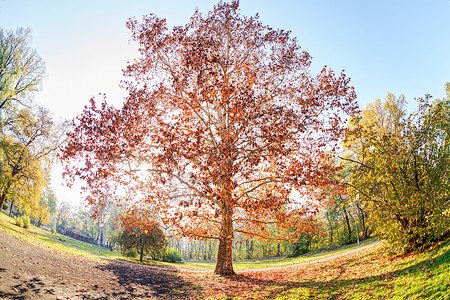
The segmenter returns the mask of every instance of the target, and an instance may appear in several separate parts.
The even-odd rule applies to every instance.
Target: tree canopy
[[[63,141],[65,129],[64,124],[55,124],[46,109],[39,107],[36,113],[29,108],[22,108],[11,120],[11,124],[6,127],[2,135],[1,144],[2,154],[0,162],[0,206],[1,208],[7,196],[11,194],[14,197],[29,200],[34,199],[39,202],[43,189],[47,184],[48,176],[47,172],[50,167],[50,159],[52,154],[54,154]],[[28,195],[20,198],[20,194]]]
[[[151,258],[157,260],[161,259],[167,246],[166,237],[153,218],[152,214],[148,210],[142,209],[135,209],[129,214],[120,215],[121,226],[123,230],[118,239],[122,252],[127,252],[134,251],[139,254],[140,261],[142,262],[144,254],[151,256]]]
[[[447,99],[439,99],[432,101],[429,96],[418,99],[419,108],[416,113],[408,114],[405,108],[406,100],[403,96],[397,97],[389,93],[384,102],[377,100],[362,111],[361,115],[353,119],[351,124],[354,131],[350,131],[346,144],[348,154],[345,159],[350,169],[348,180],[353,197],[367,204],[369,212],[377,223],[378,233],[390,242],[394,249],[402,251],[422,250],[432,245],[449,232],[450,219],[449,210],[450,189],[448,184],[450,171],[450,141],[449,137],[450,123],[450,93],[448,92]]]
[[[3,112],[7,108],[19,103],[24,104],[29,103],[30,96],[40,88],[43,79],[45,75],[45,64],[37,53],[36,50],[30,47],[31,37],[31,29],[18,28],[16,31],[7,31],[0,28],[0,112]]]
[[[69,134],[69,142],[61,155],[69,182],[78,177],[85,181],[90,203],[104,202],[122,189],[129,204],[153,207],[156,216],[165,227],[193,239],[219,239],[218,261],[215,272],[219,274],[233,274],[232,259],[233,235],[237,233],[268,239],[290,239],[314,225],[311,219],[318,210],[322,197],[322,188],[336,183],[334,174],[338,168],[332,161],[333,151],[345,130],[345,117],[358,111],[355,93],[344,73],[338,75],[325,67],[315,76],[310,74],[311,55],[302,50],[288,31],[272,29],[259,21],[258,16],[246,17],[239,14],[238,1],[230,3],[219,2],[205,17],[197,10],[187,24],[168,30],[165,20],[152,15],[144,17],[141,23],[132,18],[127,24],[132,33],[132,38],[140,44],[140,56],[123,69],[126,79],[121,83],[129,93],[120,109],[94,99],[74,122],[74,129]],[[300,199],[289,197],[293,189],[300,191]],[[309,205],[301,204],[307,196]]]

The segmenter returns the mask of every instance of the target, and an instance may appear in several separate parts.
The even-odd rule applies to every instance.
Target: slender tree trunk
[[[356,205],[360,213],[362,226],[363,227],[362,230],[364,235],[364,239],[367,239],[367,229],[365,223],[365,214],[364,210],[360,207],[358,203],[356,203]]]
[[[100,221],[98,221],[98,231],[97,240],[99,246],[100,244]]]
[[[327,212],[326,214],[326,218],[328,222],[329,226],[329,244],[332,245],[333,241],[333,229],[332,222],[331,218]]]
[[[232,213],[232,209],[230,208],[228,203],[224,203],[222,219],[222,224],[221,231],[219,239],[219,244],[217,261],[214,273],[221,275],[234,275],[235,273],[233,267],[232,257],[233,243],[233,234]]]
[[[347,224],[348,232],[348,237],[350,243],[351,240],[351,229],[348,215],[344,204],[343,208],[345,219]]]
[[[6,198],[6,193],[3,193],[0,197],[0,211],[3,207],[3,205]]]
[[[248,240],[246,241],[245,242],[245,248],[246,254],[245,259],[248,259],[250,255],[249,254],[249,240]]]
[[[210,261],[212,256],[212,242],[210,239],[208,242],[208,261]]]
[[[365,219],[364,212],[362,212],[360,216],[361,224],[362,225],[363,237],[365,240],[367,237],[367,232],[365,224]]]
[[[9,217],[11,217],[12,216],[12,212],[14,205],[15,200],[13,199],[12,198],[10,206]]]
[[[12,183],[10,179],[6,184],[7,185],[2,188],[2,193],[0,197],[0,211],[2,210],[4,202],[5,202],[6,197],[8,193]],[[10,215],[11,217],[11,213],[10,211]]]
[[[144,261],[143,260],[144,245],[144,241],[142,236],[140,242],[141,242],[140,257],[140,262]]]

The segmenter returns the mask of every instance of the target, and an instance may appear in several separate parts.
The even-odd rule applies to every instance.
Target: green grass
[[[41,228],[37,228],[37,229],[52,237],[56,239],[64,242],[70,245],[93,254],[96,255],[101,255],[110,258],[135,263],[141,263],[138,258],[127,257],[116,251],[111,251],[110,248],[100,247],[100,252],[98,245],[95,245],[77,240],[67,236],[56,233],[54,234],[47,230]],[[168,267],[175,268],[180,267],[180,263],[169,263],[145,259],[142,264],[155,266]]]
[[[291,265],[302,263],[327,257],[339,254],[347,251],[352,250],[376,241],[376,238],[372,238],[361,242],[359,246],[356,244],[346,245],[329,249],[313,250],[303,255],[296,257],[285,257],[270,259],[260,260],[235,262],[234,266],[236,270],[275,267]]]
[[[329,250],[318,250],[312,251],[302,256],[291,258],[286,257],[262,260],[242,261],[233,262],[235,270],[275,267],[296,264],[338,254],[358,247],[356,244],[343,246]],[[63,235],[57,234],[53,234],[49,231],[42,228],[37,228],[31,225],[31,227],[52,237],[58,240],[62,240],[66,243],[70,245],[93,254],[97,254],[111,258],[136,263],[140,263],[137,258],[124,257],[121,253],[112,251],[108,248],[101,247],[99,252],[98,246],[73,239]],[[80,254],[84,256],[94,256],[87,253],[79,251],[63,245],[44,236],[32,230],[27,230],[14,225],[14,219],[10,218],[5,214],[1,212],[0,217],[0,226],[6,227],[11,231],[19,232],[25,236],[45,242],[49,246],[61,251]],[[194,270],[214,270],[215,266],[215,262],[187,262],[171,263],[144,259],[143,264],[177,269],[182,268]],[[363,242],[361,246],[376,240],[374,238]]]
[[[254,269],[276,267],[292,265],[310,261],[327,257],[342,253],[357,248],[376,241],[376,239],[372,238],[360,243],[360,246],[356,244],[342,246],[331,249],[327,249],[315,250],[301,256],[291,258],[289,257],[284,257],[268,259],[245,261],[236,261],[232,264],[235,270],[239,270]],[[193,270],[205,271],[209,270],[210,271],[215,269],[216,263],[214,262],[193,262],[185,261],[177,263],[171,263],[144,259],[144,264],[175,268],[181,268]],[[138,260],[122,257],[121,259],[133,262],[138,262]]]
[[[229,299],[232,292],[239,299],[255,298],[286,299],[437,299],[450,299],[450,239],[425,252],[401,257],[391,257],[387,254],[386,247],[381,243],[373,247],[338,258],[316,264],[306,265],[299,268],[256,273],[235,278],[222,278],[212,274],[189,274],[185,279],[195,280],[199,285],[204,287],[203,293],[213,295],[211,299]],[[50,251],[54,251],[76,255],[93,256],[86,253],[70,248],[48,238],[30,229],[24,229],[15,225],[13,219],[0,212],[0,228],[22,240],[41,246],[48,247]],[[340,253],[355,247],[354,245],[328,251],[317,251],[300,257],[235,263],[236,269],[273,267],[298,263]],[[157,262],[157,265],[188,268],[207,269],[214,269],[214,263],[193,263],[189,262],[174,264]],[[92,245],[76,241],[69,240],[75,245],[95,253],[99,249]],[[217,295],[215,286],[222,283],[222,294]],[[156,264],[156,262],[148,261],[147,264]]]
[[[385,247],[380,245],[363,253],[339,262],[331,262],[317,270],[317,274],[312,273],[308,277],[291,283],[299,287],[279,294],[275,299],[440,299],[450,299],[450,239],[433,249],[433,250],[418,254],[401,257],[387,257]],[[340,270],[337,273],[332,271]]]
[[[104,247],[100,247],[100,252],[98,245],[83,242],[72,238],[67,236],[56,233],[55,234],[51,233],[51,231],[43,229],[44,228],[36,228],[36,230],[40,231],[56,239],[64,242],[70,245],[91,253],[118,259],[123,257],[122,256],[121,254],[114,251],[112,251],[108,248]]]
[[[243,261],[236,261],[232,264],[235,270],[240,270],[253,269],[277,267],[297,264],[336,255],[368,244],[377,241],[376,237],[371,239],[368,239],[360,243],[360,246],[356,244],[346,245],[329,249],[314,250],[297,257],[283,257],[267,259]],[[214,270],[215,266],[215,262],[184,262],[180,264],[186,268],[201,270]]]
[[[3,212],[0,212],[0,227],[11,235],[15,236],[20,239],[32,244],[42,247],[48,248],[54,251],[75,255],[88,256],[92,257],[93,256],[84,252],[68,247],[41,234],[31,229],[32,228],[37,228],[32,225],[27,229],[15,225],[15,220]]]

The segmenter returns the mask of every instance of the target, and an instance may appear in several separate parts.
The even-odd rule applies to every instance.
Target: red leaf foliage
[[[225,246],[219,249],[231,262],[231,242],[235,232],[266,238],[288,239],[305,230],[312,230],[310,219],[317,212],[323,196],[319,191],[323,188],[335,184],[333,176],[337,170],[333,163],[333,150],[344,132],[345,116],[354,114],[358,109],[353,88],[348,85],[349,80],[343,73],[339,76],[325,67],[314,77],[309,72],[311,56],[301,49],[287,31],[270,29],[259,21],[258,16],[248,17],[240,15],[237,2],[219,4],[205,16],[196,11],[187,25],[168,30],[165,20],[152,15],[146,16],[141,22],[131,19],[127,25],[133,33],[132,38],[140,44],[140,58],[129,64],[124,71],[125,81],[121,84],[129,91],[122,107],[118,109],[106,104],[106,99],[99,106],[94,98],[77,119],[61,158],[64,163],[69,180],[83,179],[94,203],[115,195],[121,186],[126,199],[135,205],[150,205],[161,223],[186,236],[199,239],[216,238]],[[307,206],[288,196],[294,188],[309,200]]]

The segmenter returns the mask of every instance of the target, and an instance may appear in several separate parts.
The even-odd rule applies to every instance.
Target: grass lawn
[[[359,247],[355,244],[334,248],[331,250],[315,250],[301,256],[292,258],[285,257],[261,260],[241,261],[234,262],[234,266],[235,270],[240,270],[260,268],[276,267],[296,264],[335,255],[346,251],[358,248]],[[49,231],[42,228],[37,228],[31,225],[35,229],[42,232],[58,240],[63,241],[68,244],[88,252],[112,258],[136,263],[140,263],[138,259],[123,256],[122,254],[101,246],[100,251],[97,245],[87,243],[56,233],[54,234]],[[162,267],[190,269],[195,270],[214,270],[215,266],[215,262],[189,262],[171,263],[144,259],[143,264]],[[60,244],[34,232],[35,231],[26,230],[14,225],[13,227],[9,226],[11,230],[15,230],[24,233],[28,232],[32,235],[37,237],[41,240],[50,241],[52,245],[57,245],[59,250],[70,249],[70,248]],[[14,224],[14,220],[2,213],[0,219],[0,223],[7,224]],[[362,246],[375,241],[377,239],[370,239],[359,244]]]
[[[248,261],[236,262],[234,265],[236,270],[248,269],[259,268],[264,268],[284,266],[292,265],[310,261],[319,259],[335,255],[351,250],[356,249],[360,247],[371,243],[376,241],[376,238],[372,238],[361,242],[359,246],[356,244],[346,245],[329,249],[313,250],[303,255],[296,257],[284,257],[271,259]]]
[[[119,259],[123,258],[121,254],[114,251],[111,251],[110,248],[102,247],[100,247],[100,250],[98,245],[96,245],[80,241],[67,236],[56,233],[55,234],[51,233],[51,231],[41,228],[35,228],[35,229],[44,233],[56,239],[64,242],[68,244],[81,249],[85,251],[87,251],[91,253],[118,259]]]
[[[356,244],[346,245],[329,249],[314,250],[297,257],[283,257],[257,260],[239,261],[235,261],[233,264],[235,270],[242,270],[268,268],[286,266],[293,265],[323,258],[335,255],[358,248],[376,241],[376,238],[372,238],[361,242],[359,246]],[[185,268],[212,270],[215,268],[215,262],[182,262],[181,265]]]
[[[23,240],[35,245],[48,248],[55,251],[64,252],[77,255],[86,256],[92,257],[92,255],[86,253],[66,246],[47,237],[33,230],[23,228],[15,225],[15,220],[3,212],[0,212],[0,227],[7,231],[11,235],[15,236],[21,240]],[[37,228],[32,225],[29,226],[32,228]]]
[[[405,256],[389,256],[383,243],[343,256],[324,261],[298,266],[292,266],[275,270],[268,269],[264,270],[252,271],[251,268],[273,267],[290,264],[294,264],[335,254],[350,249],[355,246],[349,246],[329,251],[320,251],[296,258],[282,258],[278,259],[235,263],[235,268],[240,271],[238,275],[228,277],[224,277],[209,273],[196,273],[186,272],[176,273],[176,277],[198,289],[198,299],[354,299],[450,299],[450,240],[442,242],[434,248],[422,253],[412,254]],[[50,251],[67,252],[78,255],[93,256],[83,252],[72,249],[37,233],[31,230],[27,230],[14,225],[14,220],[0,213],[0,226],[11,234],[22,240],[45,247]],[[214,263],[191,263],[187,262],[180,264],[158,264],[162,266],[173,266],[187,268],[213,269]],[[89,244],[93,253],[98,252],[98,248]],[[241,269],[250,269],[245,271]]]
[[[303,269],[302,277],[292,278],[292,283],[298,287],[277,295],[276,299],[443,299],[450,299],[450,239],[428,252],[400,257],[390,257],[386,254],[384,245],[378,245],[372,248],[348,257],[316,266]]]
[[[261,260],[241,261],[234,262],[234,266],[235,270],[241,270],[258,268],[264,268],[291,265],[335,255],[359,247],[355,244],[338,247],[331,250],[315,250],[301,256],[292,258],[285,257]],[[14,220],[2,212],[0,215],[0,225],[10,231],[19,233],[31,241],[36,240],[43,242],[47,245],[61,251],[80,254],[84,256],[92,256],[92,255],[70,248],[48,238],[32,230],[26,230],[15,225]],[[31,225],[31,227],[56,239],[63,241],[68,244],[93,254],[97,254],[111,258],[127,261],[135,263],[140,263],[138,259],[123,256],[122,254],[103,247],[99,250],[98,246],[80,241],[57,233],[53,234],[51,231],[41,228],[37,228]],[[174,268],[179,268],[195,270],[214,270],[215,266],[215,262],[189,262],[171,263],[144,259],[143,264],[155,266]],[[370,239],[361,243],[361,246],[375,241],[375,239]]]
[[[278,299],[282,300],[293,299],[426,299],[446,300],[450,298],[450,239],[423,253],[392,257],[387,254],[386,247],[383,243],[347,255],[316,263],[276,270],[246,271],[231,277],[222,277],[212,274],[196,274],[184,276],[199,285],[205,295],[202,299]]]

